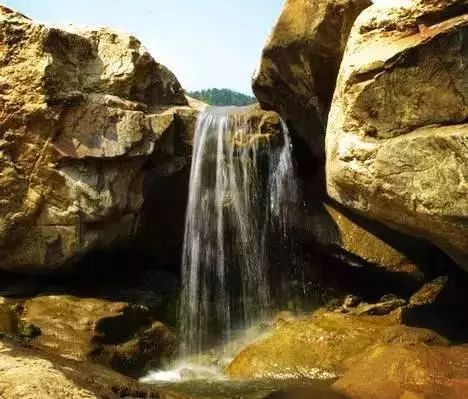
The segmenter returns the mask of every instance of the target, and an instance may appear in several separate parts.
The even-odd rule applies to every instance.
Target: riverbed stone
[[[468,244],[468,187],[466,183],[468,159],[467,146],[468,86],[466,74],[468,26],[465,1],[446,1],[409,1],[403,5],[392,7],[376,4],[364,11],[353,28],[344,57],[330,114],[326,141],[327,163],[327,187],[330,197],[362,214],[403,232],[428,239],[445,251],[461,266],[467,268]]]

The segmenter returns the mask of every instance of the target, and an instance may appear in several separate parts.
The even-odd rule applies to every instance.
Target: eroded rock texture
[[[190,151],[188,147],[192,134],[195,110],[189,106],[179,83],[172,73],[154,60],[138,40],[130,36],[105,29],[83,32],[71,32],[41,25],[5,7],[0,7],[0,192],[0,268],[18,271],[36,271],[55,268],[93,249],[106,247],[134,234],[143,200],[143,183],[150,168],[154,173],[171,174],[185,166]]]
[[[336,92],[329,118],[327,137],[327,192],[342,204],[401,231],[429,239],[449,254],[462,266],[468,268],[468,126],[466,122],[468,115],[468,75],[466,69],[468,58],[468,18],[466,1],[413,1],[410,6],[398,8],[385,8],[374,5],[363,13],[353,29],[341,69]]]
[[[371,0],[320,0],[316,1],[288,0],[276,25],[264,49],[260,65],[253,79],[253,90],[263,108],[276,110],[286,120],[288,124],[310,147],[316,156],[322,158],[325,126],[340,64],[350,30],[358,14],[371,4]]]
[[[7,399],[65,398],[74,399],[94,399],[103,398],[116,399],[125,397],[130,398],[160,398],[169,397],[156,391],[150,386],[146,386],[113,371],[89,362],[79,362],[25,348],[6,341],[0,343],[0,397]]]

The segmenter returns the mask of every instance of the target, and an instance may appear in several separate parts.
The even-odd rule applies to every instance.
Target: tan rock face
[[[418,343],[446,345],[446,341],[438,335],[428,330],[412,328],[398,324],[392,316],[374,316],[362,317],[330,312],[318,311],[310,318],[297,321],[279,323],[275,331],[268,336],[242,350],[228,367],[227,372],[230,376],[240,378],[303,378],[332,377],[342,374],[346,369],[346,361],[361,353],[367,348],[380,343],[405,343],[414,344]]]
[[[401,231],[429,239],[449,254],[462,266],[468,267],[468,184],[468,127],[465,123],[468,115],[468,76],[466,72],[467,56],[468,22],[464,0],[447,2],[429,1],[415,1],[405,8],[385,8],[374,5],[361,15],[353,29],[341,69],[336,92],[329,118],[326,142],[327,158],[327,186],[329,194],[342,204]]]
[[[96,399],[99,397],[95,393],[81,386],[70,380],[48,360],[37,358],[20,358],[10,355],[8,349],[1,345],[2,351],[0,355],[0,393],[2,397],[10,399],[43,398],[56,398],[65,396],[72,399]]]
[[[0,398],[5,399],[30,399],[47,398],[92,399],[103,398],[116,399],[124,397],[146,397],[150,398],[169,397],[156,391],[150,386],[146,386],[113,371],[89,362],[79,362],[40,352],[15,346],[11,343],[0,342]]]
[[[150,165],[174,173],[186,164],[189,149],[174,153],[174,141],[183,148],[189,144],[195,111],[189,107],[177,79],[163,66],[157,63],[134,37],[103,29],[86,32],[70,32],[38,24],[4,7],[0,7],[0,188],[0,268],[22,271],[39,270],[60,267],[65,262],[96,248],[101,248],[133,235],[143,200],[143,182],[146,176],[144,167]]]
[[[350,363],[350,368],[343,377],[334,384],[334,388],[344,393],[348,397],[354,399],[377,397],[383,399],[417,399],[421,398],[442,399],[460,399],[468,396],[468,382],[466,378],[468,374],[468,346],[438,347],[429,347],[421,345],[390,344],[392,345],[380,345],[371,348],[355,358]]]
[[[253,91],[264,109],[275,109],[287,122],[309,145],[318,157],[322,157],[323,149],[323,134],[341,60],[352,25],[360,12],[371,4],[370,0],[320,0],[316,1],[288,0],[263,52],[260,65],[253,79]]]

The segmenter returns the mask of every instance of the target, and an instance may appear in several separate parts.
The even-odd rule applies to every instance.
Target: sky
[[[175,73],[184,88],[189,91],[213,87],[233,89],[251,95],[250,79],[258,64],[263,46],[281,11],[284,0],[79,0],[72,1],[62,0],[2,0],[3,4],[20,12],[37,21],[48,24],[72,24],[85,27],[106,26],[132,34],[140,40],[157,61],[165,65]]]

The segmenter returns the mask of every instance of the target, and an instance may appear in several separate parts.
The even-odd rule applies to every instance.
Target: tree
[[[211,105],[220,106],[243,106],[252,104],[256,102],[256,98],[245,94],[228,89],[224,88],[223,89],[211,88],[211,89],[189,92],[188,95],[194,98],[204,102]]]

